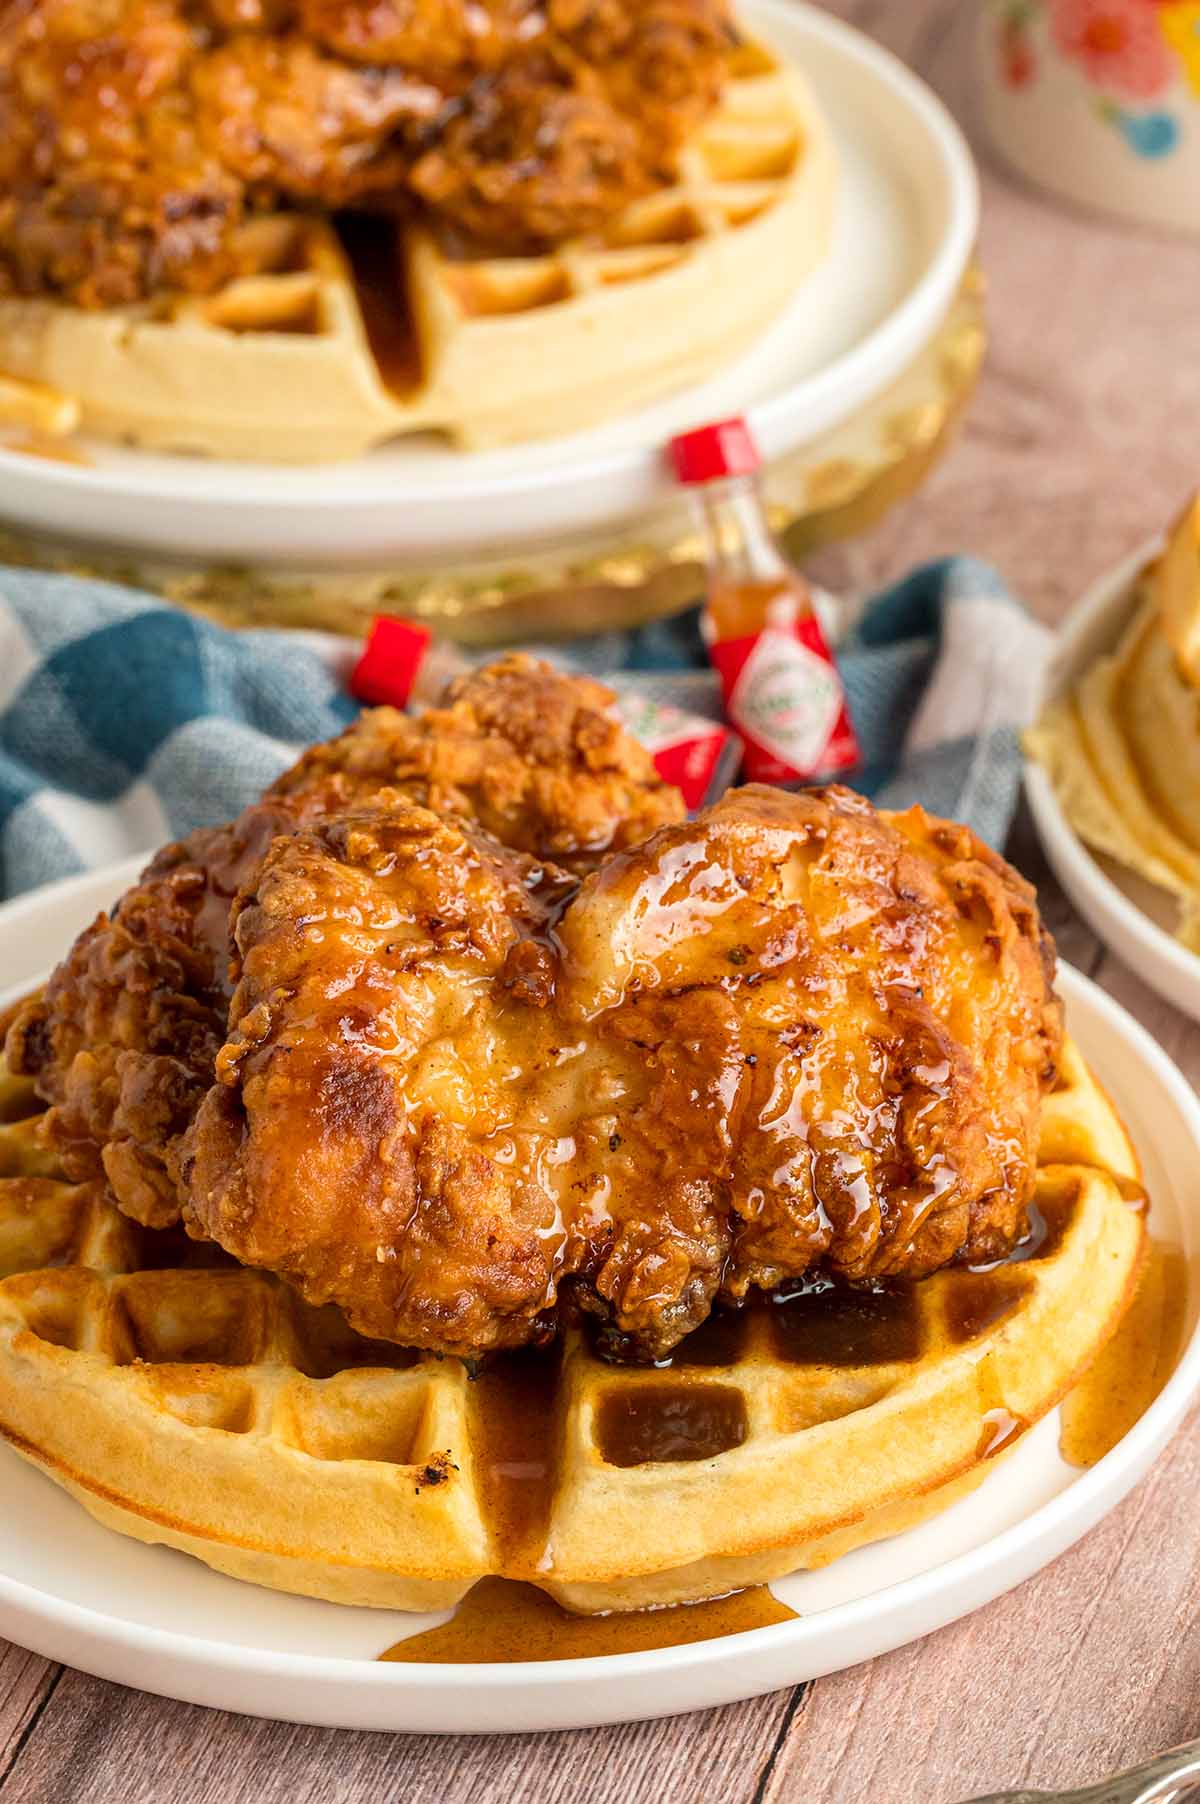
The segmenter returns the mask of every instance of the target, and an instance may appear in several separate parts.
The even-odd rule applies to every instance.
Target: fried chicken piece
[[[201,830],[157,855],[136,885],[82,934],[39,998],[22,1010],[7,1039],[11,1068],[35,1078],[68,1173],[80,1181],[105,1175],[122,1210],[149,1226],[167,1226],[179,1217],[178,1156],[180,1139],[213,1077],[214,1058],[225,1036],[229,991],[228,909],[240,886],[250,883],[273,837],[394,790],[448,814],[480,819],[504,841],[539,858],[556,857],[582,871],[610,847],[630,844],[661,822],[683,818],[682,797],[657,777],[648,754],[605,713],[612,693],[589,679],[562,676],[531,658],[509,657],[451,687],[446,705],[414,720],[388,708],[365,713],[339,739],[308,751],[265,797],[229,825]]]
[[[354,67],[322,53],[299,35],[243,35],[235,37],[197,61],[191,79],[198,137],[225,170],[249,189],[339,208],[395,192],[402,184],[411,157],[399,132],[435,118],[442,104],[441,91],[399,67]]]
[[[611,101],[656,136],[660,153],[681,143],[717,101],[726,69],[726,57],[738,37],[723,0],[549,0],[548,17],[552,30],[590,68],[598,69]]]
[[[0,0],[0,289],[60,294],[87,308],[149,299],[167,288],[209,293],[255,264],[241,225],[262,210],[365,207],[399,216],[418,203],[476,248],[541,246],[600,227],[634,196],[664,178],[673,151],[714,102],[724,75],[730,32],[722,0],[647,0],[637,7],[608,0],[489,0]]]
[[[228,1001],[228,918],[232,897],[253,872],[274,837],[329,804],[347,806],[353,792],[340,782],[316,792],[249,808],[234,824],[199,831],[160,852],[109,914],[103,913],[82,933],[39,997],[26,1004],[10,1028],[5,1047],[9,1067],[35,1079],[39,1093],[51,1106],[48,1123],[67,1172],[76,1182],[105,1177],[122,1211],[149,1227],[166,1227],[178,1220],[177,1158],[178,1144],[212,1078],[215,1056],[223,1040]]]
[[[238,980],[215,1084],[186,1139],[189,1225],[240,1259],[277,1270],[311,1302],[337,1301],[363,1334],[468,1356],[543,1339],[567,1291],[604,1318],[616,1342],[641,1357],[665,1354],[712,1305],[822,1269],[852,1280],[919,1276],[956,1259],[997,1258],[1020,1238],[1033,1182],[1040,1095],[1053,1078],[1062,1027],[1051,987],[1054,955],[1027,885],[968,831],[914,811],[889,818],[844,789],[793,795],[754,787],[607,859],[572,900],[542,865],[523,866],[480,833],[408,804],[359,812],[277,840],[235,910]]]
[[[616,112],[602,92],[547,58],[539,65],[509,67],[475,81],[433,148],[414,164],[410,178],[416,194],[438,215],[476,244],[500,251],[523,251],[594,232],[650,185],[635,123]]]
[[[553,31],[538,55],[509,63],[473,81],[433,146],[413,165],[410,184],[441,220],[455,226],[472,244],[520,253],[598,231],[633,200],[670,177],[670,159],[718,98],[732,35],[725,8],[708,0],[651,0],[637,8],[612,0],[551,0],[548,17]]]
[[[248,953],[230,1017],[234,1025],[184,1159],[192,1185],[188,1225],[238,1252],[243,1261],[280,1272],[311,1296],[364,1298],[351,1320],[380,1318],[415,1341],[469,1348],[489,1343],[494,1322],[528,1322],[544,1307],[561,1238],[552,1199],[536,1181],[504,1171],[474,1144],[472,1057],[487,1057],[474,1025],[488,1021],[488,999],[523,965],[522,955],[551,924],[553,898],[570,880],[479,832],[411,805],[324,821],[276,846],[256,886],[237,906],[235,931]],[[439,1109],[420,1108],[425,1085],[444,1101]],[[393,1081],[398,1069],[413,1075],[411,1091]]]
[[[162,287],[207,290],[236,272],[229,239],[243,216],[243,185],[199,144],[183,84],[196,50],[196,35],[172,0],[13,0],[0,11],[0,280],[20,292],[59,291],[88,307],[129,302]]]
[[[698,824],[665,830],[641,848],[614,858],[588,883],[558,930],[568,979],[558,996],[573,1018],[634,1031],[649,1002],[659,1014],[678,995],[710,990],[735,1002],[724,1046],[743,1072],[727,1111],[732,1151],[721,1172],[734,1220],[734,1247],[722,1280],[723,1294],[740,1299],[751,1286],[774,1287],[816,1265],[849,1280],[920,1277],[952,1260],[1001,1257],[1023,1233],[1033,1181],[1041,1093],[1055,1078],[1062,1014],[1052,989],[1054,953],[1030,886],[967,829],[914,810],[889,816],[840,787],[791,795],[753,785],[726,798]],[[665,1159],[686,1159],[686,1127]],[[648,1043],[661,1059],[670,1043],[656,1032]]]
[[[330,771],[344,772],[360,793],[382,785],[402,787],[407,796],[440,814],[449,813],[474,820],[505,845],[584,873],[610,852],[642,841],[655,827],[684,819],[683,797],[657,775],[651,755],[609,715],[613,691],[587,676],[566,677],[526,654],[511,654],[450,683],[439,705],[415,719],[388,707],[366,714],[338,739],[312,748],[274,786],[271,794],[284,795],[313,785]]]
[[[543,24],[538,0],[368,0],[299,0],[299,26],[317,43],[352,62],[396,65],[431,79],[446,80],[465,70],[493,67],[542,30]]]

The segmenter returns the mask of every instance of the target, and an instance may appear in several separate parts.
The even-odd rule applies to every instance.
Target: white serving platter
[[[1107,858],[1094,854],[1073,830],[1046,772],[1032,759],[1025,766],[1024,783],[1031,810],[1048,861],[1064,891],[1096,935],[1150,987],[1193,1018],[1200,1020],[1200,958],[1177,940],[1170,930],[1174,904],[1160,891]],[[1043,684],[1043,701],[1051,701],[1069,689],[1094,661],[1115,646],[1134,611],[1138,578],[1163,547],[1161,538],[1145,545],[1098,581],[1071,612],[1062,627]]]
[[[462,1665],[378,1664],[383,1649],[439,1619],[347,1608],[279,1594],[220,1576],[183,1554],[133,1543],[102,1528],[44,1475],[0,1448],[0,1635],[112,1681],[195,1703],[304,1723],[390,1731],[505,1732],[591,1726],[713,1707],[825,1674],[891,1650],[970,1612],[1026,1578],[1086,1533],[1132,1488],[1173,1434],[1200,1385],[1200,1296],[1192,1276],[1185,1352],[1166,1389],[1120,1444],[1091,1470],[1076,1470],[1059,1457],[1055,1417],[1040,1424],[972,1495],[918,1529],[772,1587],[799,1615],[795,1621],[709,1642],[651,1652],[544,1663]],[[1200,1155],[1200,1102],[1151,1037],[1094,985],[1067,968],[1061,976],[1071,1030],[1128,1124],[1145,1165],[1153,1231],[1183,1248],[1192,1275],[1200,1258],[1200,1207],[1193,1178]],[[11,995],[26,990],[57,957],[68,939],[129,881],[137,861],[51,887],[0,909],[0,974]]]
[[[659,448],[677,430],[734,412],[748,413],[768,460],[794,452],[847,420],[905,370],[936,333],[959,287],[978,230],[977,182],[969,151],[948,113],[917,77],[871,40],[800,0],[743,0],[745,25],[806,68],[834,128],[843,169],[834,238],[829,255],[783,316],[738,363],[698,387],[586,433],[503,450],[464,454],[428,435],[401,440],[352,462],[306,467],[234,463],[87,444],[90,468],[0,451],[0,516],[30,531],[170,557],[309,568],[373,568],[386,562],[460,560],[525,547],[637,517],[669,504],[673,496]]]

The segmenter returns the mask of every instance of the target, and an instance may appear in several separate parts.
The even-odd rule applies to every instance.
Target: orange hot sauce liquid
[[[785,630],[811,617],[814,611],[810,592],[800,576],[734,580],[723,579],[719,574],[710,578],[706,606],[707,619],[715,644],[758,635],[769,625]]]

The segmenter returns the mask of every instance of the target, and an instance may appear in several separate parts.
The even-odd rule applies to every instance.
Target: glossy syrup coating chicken
[[[528,55],[480,74],[467,90],[466,103],[413,166],[411,186],[424,203],[476,245],[512,251],[536,248],[595,231],[667,173],[673,153],[717,102],[725,70],[724,51],[732,40],[723,0],[649,0],[641,6],[625,0],[549,0],[548,15],[553,34],[543,46],[535,39]]]
[[[0,0],[0,289],[62,295],[87,308],[130,303],[170,289],[210,292],[251,266],[251,241],[238,231],[248,216],[265,210],[369,208],[400,216],[416,206],[474,246],[518,251],[599,229],[633,198],[668,177],[670,156],[718,98],[732,38],[723,0]]]
[[[90,307],[130,301],[161,287],[208,289],[227,279],[233,269],[229,245],[244,212],[242,185],[205,149],[189,104],[185,82],[196,51],[196,31],[172,0],[0,0],[0,286],[22,292],[63,293]]]
[[[239,885],[250,877],[273,839],[330,806],[348,806],[356,792],[337,778],[319,789],[246,809],[235,823],[196,832],[159,852],[134,885],[80,935],[39,996],[27,1003],[9,1028],[5,1051],[11,1069],[35,1079],[39,1093],[51,1106],[48,1122],[68,1175],[77,1181],[104,1177],[122,1210],[148,1227],[167,1227],[178,1220],[177,1147],[212,1076],[215,1056],[223,1039],[228,1000],[228,914]]]
[[[1054,957],[1027,885],[968,831],[914,811],[889,818],[844,789],[795,795],[751,788],[606,860],[572,899],[546,866],[522,864],[482,835],[413,806],[362,811],[278,840],[234,910],[238,981],[215,1084],[188,1135],[184,1160],[190,1225],[244,1261],[279,1271],[312,1302],[336,1301],[365,1334],[467,1356],[544,1339],[565,1296],[602,1315],[615,1344],[639,1356],[661,1356],[706,1315],[713,1301],[799,1278],[816,1268],[855,1280],[919,1276],[954,1260],[998,1258],[1022,1235],[1033,1181],[1040,1096],[1054,1075],[1061,1028],[1051,984]]]
[[[180,1140],[213,1076],[214,1058],[225,1036],[228,1005],[229,908],[240,886],[251,881],[272,840],[318,818],[388,793],[424,801],[441,813],[481,819],[513,846],[587,870],[605,850],[638,840],[659,823],[683,818],[683,798],[657,777],[649,755],[608,717],[611,692],[588,679],[563,676],[531,658],[510,657],[453,685],[447,704],[415,720],[388,708],[367,712],[337,740],[307,752],[264,798],[229,825],[201,830],[156,856],[138,882],[80,936],[41,996],[21,1010],[7,1037],[11,1067],[35,1078],[69,1174],[80,1180],[105,1175],[121,1209],[149,1226],[166,1226],[179,1218],[178,1155]]]

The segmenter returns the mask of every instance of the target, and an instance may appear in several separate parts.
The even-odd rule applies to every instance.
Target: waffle
[[[1042,765],[1071,827],[1087,845],[1157,891],[1180,943],[1200,953],[1200,736],[1197,719],[1200,661],[1200,499],[1192,501],[1172,528],[1162,555],[1140,575],[1130,617],[1113,649],[1091,660],[1066,691],[1051,698],[1023,739],[1027,752]]]
[[[930,1514],[984,1476],[992,1460],[1066,1393],[1112,1330],[1134,1286],[1144,1241],[1135,1156],[1116,1114],[1070,1045],[1058,1089],[1046,1100],[1032,1234],[1014,1258],[988,1270],[944,1272],[913,1286],[874,1292],[811,1292],[709,1319],[664,1366],[642,1370],[605,1365],[576,1331],[557,1359],[523,1354],[473,1380],[461,1364],[359,1339],[335,1309],[311,1310],[274,1278],[238,1268],[215,1249],[139,1228],[118,1214],[95,1185],[71,1186],[56,1171],[29,1088],[5,1074],[0,1101],[0,1433],[66,1488],[101,1522],[139,1539],[180,1548],[233,1576],[333,1601],[416,1609],[447,1608],[487,1573],[531,1580],[577,1612],[627,1608],[713,1595],[827,1560]]]
[[[44,298],[0,301],[0,373],[37,386],[43,415],[48,388],[88,433],[156,449],[294,462],[352,457],[399,434],[435,429],[465,447],[497,445],[585,428],[706,377],[753,341],[824,254],[831,227],[836,176],[829,133],[801,74],[749,43],[736,50],[721,104],[678,156],[673,182],[631,205],[600,238],[569,242],[550,254],[515,258],[455,259],[422,227],[388,228],[387,244],[341,238],[327,219],[281,215],[255,220],[244,229],[240,263],[255,270],[208,297],[170,296],[156,303],[89,313]]]

